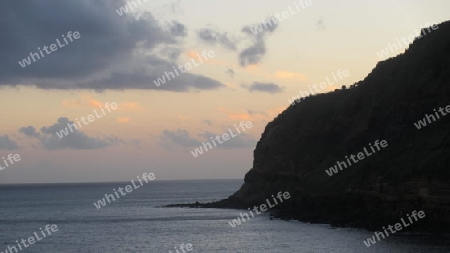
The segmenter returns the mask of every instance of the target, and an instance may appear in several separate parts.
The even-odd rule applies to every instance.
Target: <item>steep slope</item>
[[[377,64],[376,68],[362,81],[357,83],[355,87],[310,97],[290,107],[267,125],[255,149],[253,168],[245,175],[245,183],[238,192],[215,205],[229,207],[243,207],[259,205],[279,191],[289,191],[292,197],[289,202],[280,206],[280,217],[376,228],[395,222],[415,210],[424,210],[426,214],[424,221],[414,225],[412,229],[423,230],[449,229],[450,220],[450,115],[444,116],[419,130],[413,125],[435,109],[450,105],[450,21],[439,25],[438,29],[416,40],[405,53]],[[350,154],[356,154],[377,140],[385,140],[389,143],[386,148],[331,176],[324,172]]]

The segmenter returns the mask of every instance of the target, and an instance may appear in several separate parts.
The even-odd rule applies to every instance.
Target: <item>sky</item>
[[[266,125],[289,106],[289,100],[316,84],[337,78],[323,87],[312,91],[316,93],[328,92],[364,79],[380,61],[404,52],[408,45],[400,42],[401,38],[419,34],[420,28],[448,20],[450,2],[446,0],[418,1],[414,0],[344,1],[323,0],[319,1],[271,1],[141,0],[132,6],[121,0],[27,0],[23,1],[1,1],[0,6],[0,107],[0,167],[0,184],[128,181],[146,172],[155,174],[156,180],[207,179],[241,179],[252,166],[254,149]],[[213,145],[211,138],[232,131],[236,136]],[[213,148],[195,156],[191,153],[208,141]],[[78,124],[78,128],[66,135],[57,136],[71,123]],[[253,126],[237,133],[236,127],[247,122]],[[20,160],[7,161],[9,154],[20,156]],[[81,118],[96,114],[93,120],[81,122]],[[115,102],[116,109],[106,110]]]

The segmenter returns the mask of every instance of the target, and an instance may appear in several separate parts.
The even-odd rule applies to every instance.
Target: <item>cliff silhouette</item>
[[[434,114],[433,110],[450,105],[450,21],[438,25],[439,29],[431,31],[422,29],[424,36],[416,38],[404,53],[378,63],[366,78],[347,89],[311,96],[289,107],[267,125],[255,149],[253,166],[245,176],[245,182],[239,190],[227,199],[215,203],[190,205],[197,207],[247,208],[259,205],[279,191],[288,191],[292,199],[277,206],[276,216],[289,219],[377,229],[397,222],[414,210],[423,210],[427,215],[407,230],[430,231],[450,230],[450,115],[445,116],[419,129],[413,124],[424,119],[426,114]],[[330,177],[325,171],[350,154],[356,154],[376,140],[386,140],[390,145]]]

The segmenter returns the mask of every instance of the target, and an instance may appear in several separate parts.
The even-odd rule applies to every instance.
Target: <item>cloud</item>
[[[218,134],[210,132],[207,132],[197,135],[202,138],[197,138],[191,137],[190,133],[186,130],[182,129],[178,129],[174,131],[166,130],[160,135],[158,144],[162,147],[169,150],[173,150],[177,147],[186,148],[196,148],[204,144],[202,142],[211,142],[211,137],[216,137],[216,134],[222,136],[223,133],[228,133],[228,129],[223,132]],[[231,138],[227,141],[225,141],[221,144],[216,143],[218,149],[233,149],[250,148],[255,146],[257,140],[252,138],[248,134],[242,132],[235,137]],[[237,130],[233,127],[228,127],[234,132],[232,133],[237,134]]]
[[[81,98],[73,100],[62,100],[61,103],[64,107],[73,108],[85,107],[98,108],[102,107],[106,103],[103,103],[95,99],[91,98],[91,96],[87,95],[82,95]]]
[[[166,60],[174,62],[178,60],[180,56],[182,51],[178,48],[168,47],[163,47],[159,52],[159,56],[162,58],[166,59]]]
[[[0,2],[0,28],[5,36],[1,43],[2,59],[1,63],[2,74],[6,74],[10,81],[19,81],[18,76],[45,78],[73,78],[79,75],[93,74],[104,69],[116,61],[129,59],[131,53],[140,43],[145,48],[152,48],[161,43],[176,43],[175,38],[159,24],[151,14],[147,14],[145,19],[137,21],[127,16],[119,18],[113,7],[120,7],[124,2],[117,0],[113,0],[108,3],[106,0],[94,1],[83,1],[33,0],[26,1]],[[25,68],[21,68],[17,62],[24,57],[29,56],[29,52],[37,52],[39,47],[56,43],[56,39],[60,39],[69,31],[78,31],[82,37],[55,51],[49,54]],[[57,13],[49,21],[47,12]],[[49,29],[49,24],[58,24]]]
[[[224,72],[228,75],[229,75],[229,77],[233,78],[235,75],[235,71],[232,69],[228,69]]]
[[[68,135],[59,138],[56,133],[66,128],[70,124],[74,124],[74,122],[64,117],[60,117],[56,123],[50,126],[45,126],[40,129],[40,132],[37,132],[35,127],[31,126],[19,128],[19,131],[28,137],[37,139],[44,148],[48,150],[61,150],[65,149],[84,150],[88,150],[105,148],[124,141],[116,137],[108,136],[102,138],[98,137],[90,137],[79,130],[75,129],[72,132],[68,131]]]
[[[92,99],[89,101],[90,105],[91,106],[97,108],[99,108],[103,106],[105,104],[97,100],[93,99]]]
[[[162,147],[169,150],[173,150],[174,146],[187,147],[197,147],[201,145],[200,141],[194,138],[191,138],[189,132],[186,130],[182,129],[178,129],[174,131],[166,130],[165,129],[159,137],[159,141],[158,144]]]
[[[189,50],[186,52],[186,56],[190,57],[191,58],[198,59],[200,56],[200,54],[194,50]]]
[[[277,71],[274,76],[281,79],[289,79],[297,81],[305,82],[307,80],[306,76],[300,73],[285,71]]]
[[[283,88],[273,83],[268,83],[254,82],[250,85],[242,85],[240,86],[246,89],[250,92],[258,92],[276,94],[274,93],[279,93],[283,92]]]
[[[130,121],[130,118],[119,118],[116,120],[120,123],[126,123]]]
[[[158,67],[159,71],[155,71],[150,73],[143,69],[134,71],[129,73],[121,72],[113,72],[110,76],[86,83],[79,84],[76,86],[80,89],[93,89],[98,91],[102,91],[106,89],[144,89],[161,90],[177,92],[187,92],[197,90],[213,90],[225,87],[222,83],[211,78],[189,73],[182,73],[177,76],[173,71],[173,67],[178,65],[171,65],[168,63]],[[166,72],[171,72],[175,77],[168,81],[167,77]],[[160,86],[158,88],[154,82],[157,82],[158,78],[164,78],[164,82],[159,82]],[[53,85],[47,84],[47,88],[52,87],[57,88]]]
[[[187,36],[187,30],[186,26],[181,23],[177,21],[173,20],[171,24],[170,30],[173,35],[176,36],[180,36],[184,37]]]
[[[144,12],[138,20],[127,14],[120,16],[114,11],[126,3],[120,0],[74,1],[44,0],[29,0],[8,2],[0,1],[0,29],[2,33],[0,44],[0,86],[28,85],[43,89],[86,89],[100,91],[110,89],[147,89],[186,92],[193,90],[206,90],[224,87],[220,82],[204,76],[186,73],[170,81],[170,85],[156,87],[153,80],[164,75],[165,71],[173,70],[172,66],[179,65],[175,61],[187,31],[185,25],[177,21],[160,22],[149,12]],[[43,47],[56,43],[56,38],[63,42],[62,35],[66,35],[70,31],[78,31],[82,37],[48,54],[44,51]],[[42,50],[44,56],[23,69],[18,62],[34,53],[39,53],[38,47]],[[155,52],[161,52],[162,57],[158,56]],[[47,14],[52,13],[51,19]]]
[[[240,64],[241,66],[245,67],[246,65],[250,65],[259,63],[266,52],[265,43],[262,39],[257,39],[257,40],[254,45],[250,47],[245,49],[239,54]]]
[[[38,138],[40,135],[39,131],[38,133],[35,127],[31,126],[26,126],[28,127],[23,127],[19,129],[19,132],[27,136],[27,137],[31,137]]]
[[[240,65],[243,67],[250,65],[257,64],[261,62],[266,53],[266,46],[265,39],[267,38],[267,34],[273,33],[278,27],[278,23],[274,23],[265,29],[259,32],[254,33],[255,26],[250,26],[248,25],[243,27],[242,30],[245,34],[252,38],[254,44],[242,50],[239,55]]]
[[[14,150],[18,148],[17,142],[13,140],[10,139],[8,135],[5,135],[1,136],[0,134],[0,150]]]
[[[209,28],[201,28],[197,33],[197,34],[201,41],[205,42],[211,45],[215,45],[218,44],[226,48],[234,51],[238,48],[236,48],[236,42],[232,40],[234,39],[229,38],[228,34],[226,33],[222,33],[218,31],[214,31],[213,29]]]

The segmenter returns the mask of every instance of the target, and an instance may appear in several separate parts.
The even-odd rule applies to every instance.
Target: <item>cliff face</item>
[[[400,219],[415,210],[425,210],[426,218],[412,227],[419,230],[434,230],[450,226],[450,113],[420,129],[413,124],[424,119],[426,114],[434,114],[433,109],[450,105],[450,21],[438,25],[438,29],[416,40],[405,53],[379,63],[367,77],[351,88],[310,97],[290,107],[267,125],[255,149],[253,168],[245,175],[245,183],[240,190],[223,202],[228,206],[241,207],[258,205],[279,191],[289,191],[292,197],[289,203],[280,206],[282,217],[321,222],[378,228]],[[345,157],[362,151],[377,140],[387,140],[388,146],[330,177],[325,171],[340,161],[345,161]]]

